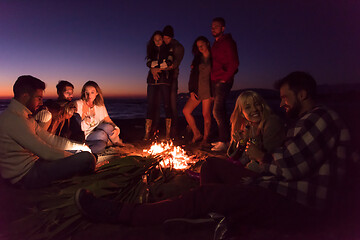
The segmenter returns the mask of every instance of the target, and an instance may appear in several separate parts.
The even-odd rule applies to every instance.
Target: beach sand
[[[73,234],[71,239],[75,240],[86,239],[188,239],[213,239],[215,225],[207,225],[200,227],[188,229],[184,229],[180,227],[168,230],[164,225],[148,227],[131,227],[123,225],[119,225],[95,223],[85,230],[80,230]],[[356,222],[346,219],[341,226],[336,226],[330,225],[313,228],[308,228],[291,232],[282,230],[263,227],[255,227],[239,226],[241,239],[317,239],[356,239],[351,237],[359,232],[354,232],[356,228]],[[128,146],[121,148],[111,148],[107,149],[107,154],[99,155],[99,161],[104,161],[111,155],[123,156],[144,154],[142,149],[148,149],[150,143],[142,141],[144,133],[144,119],[136,119],[126,120],[114,119],[114,121],[121,129],[120,136]],[[3,237],[7,232],[11,237],[11,230],[7,227],[11,220],[20,218],[26,211],[24,209],[24,199],[26,199],[26,191],[15,189],[2,182],[0,184],[0,203],[3,209],[0,218],[0,239],[13,239]],[[190,145],[189,142],[192,138],[191,134],[186,127],[186,122],[183,117],[179,119],[179,130],[175,144],[183,147],[189,155],[196,155],[199,160],[203,160],[210,156],[221,157],[225,157],[225,152],[217,153],[211,152],[209,148],[200,148],[198,144]],[[195,186],[194,181],[191,184],[182,182],[170,195],[175,195],[182,192],[187,191],[189,187]],[[217,138],[216,127],[212,127],[211,138],[214,142]],[[160,127],[160,138],[164,136],[165,127]],[[201,117],[196,118],[201,130],[202,122]],[[164,126],[162,118],[159,126]],[[353,128],[358,130],[358,124]],[[168,197],[163,194],[163,198]],[[212,122],[216,126],[215,121]],[[352,124],[355,123],[353,119]],[[343,236],[340,238],[336,237]]]

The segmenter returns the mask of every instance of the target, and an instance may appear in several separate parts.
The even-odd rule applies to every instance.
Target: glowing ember
[[[152,155],[160,155],[164,158],[163,159],[160,163],[161,167],[165,168],[186,169],[190,167],[189,164],[194,163],[192,157],[187,156],[186,152],[180,147],[178,146],[174,146],[171,140],[170,142],[169,142],[153,143],[149,150],[145,150],[145,148],[143,151],[148,153]]]

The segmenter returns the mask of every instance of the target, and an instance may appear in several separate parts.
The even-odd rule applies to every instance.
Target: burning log
[[[166,141],[168,142],[153,143],[150,148],[149,150],[144,149],[143,152],[149,153],[151,155],[160,155],[163,159],[159,164],[161,168],[168,168],[172,169],[172,168],[180,170],[184,170],[189,168],[191,164],[195,163],[196,161],[193,156],[188,156],[185,151],[184,149],[183,149],[179,146],[174,146],[172,141]]]

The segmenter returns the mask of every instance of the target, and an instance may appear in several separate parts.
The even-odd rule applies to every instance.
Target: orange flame
[[[188,156],[184,150],[179,146],[174,146],[172,141],[169,142],[153,143],[149,150],[144,149],[143,151],[148,153],[152,155],[161,155],[164,159],[160,162],[160,166],[163,168],[185,169],[189,168],[191,163],[192,163],[196,162],[192,159],[193,158]]]

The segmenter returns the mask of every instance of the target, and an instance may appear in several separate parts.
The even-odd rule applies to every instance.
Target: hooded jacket
[[[232,34],[225,34],[214,42],[211,49],[212,59],[211,81],[216,82],[229,82],[233,81],[234,76],[238,69],[239,63],[237,48],[236,44],[231,35]]]

